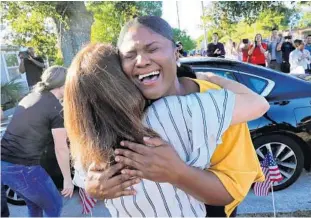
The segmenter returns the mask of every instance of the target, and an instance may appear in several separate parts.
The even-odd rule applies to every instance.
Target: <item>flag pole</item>
[[[274,217],[276,217],[276,213],[275,202],[273,188],[273,183],[269,184],[271,185],[272,201],[273,207]]]

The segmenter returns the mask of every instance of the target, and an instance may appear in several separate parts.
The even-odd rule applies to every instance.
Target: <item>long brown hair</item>
[[[81,161],[83,168],[86,170],[92,162],[110,164],[114,149],[118,146],[121,140],[128,140],[142,143],[144,136],[154,137],[158,135],[143,125],[142,120],[145,105],[145,101],[142,95],[133,82],[128,79],[122,70],[116,48],[110,45],[97,43],[95,44],[89,44],[76,55],[68,71],[65,85],[64,102],[64,112],[65,126],[67,130],[70,143],[71,154],[74,160]]]

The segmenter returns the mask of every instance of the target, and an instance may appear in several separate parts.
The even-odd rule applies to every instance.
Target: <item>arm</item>
[[[225,51],[224,46],[221,42],[220,47],[220,55],[225,55],[226,52]]]
[[[262,116],[270,108],[269,104],[264,97],[261,96],[251,90],[245,86],[235,81],[223,78],[212,73],[196,73],[197,78],[206,80],[219,86],[223,88],[231,91],[236,94],[235,100],[235,104],[231,122],[231,126],[235,124],[249,121],[257,118]]]
[[[36,65],[41,68],[44,68],[45,67],[44,63],[41,62],[34,59],[30,56],[29,59],[31,61]]]
[[[21,73],[25,73],[24,59],[21,59],[21,61],[19,67],[19,72]]]
[[[259,48],[260,48],[261,53],[265,54],[266,50],[267,51],[266,47],[265,49],[263,44],[261,44]]]
[[[277,47],[277,51],[281,51],[282,50],[283,40],[279,43],[278,43]]]
[[[250,56],[253,54],[255,47],[254,45],[250,47],[248,53],[249,57]]]
[[[55,152],[57,161],[62,173],[64,180],[64,185],[62,193],[66,198],[68,196],[71,197],[73,193],[73,185],[70,170],[70,155],[68,146],[66,141],[67,137],[67,134],[65,128],[55,128],[57,129],[52,129],[52,133],[54,141],[55,147]]]
[[[132,167],[137,170],[122,169],[121,173],[125,175],[135,176],[151,180],[157,182],[166,182],[172,184],[203,202],[212,205],[225,205],[230,203],[233,199],[223,185],[216,175],[211,172],[186,165],[180,158],[173,147],[161,139],[159,138],[144,138],[145,143],[152,146],[147,146],[127,141],[121,143],[121,145],[130,149],[117,149],[115,152],[117,156],[116,161]],[[201,178],[199,179],[192,179],[194,178]]]

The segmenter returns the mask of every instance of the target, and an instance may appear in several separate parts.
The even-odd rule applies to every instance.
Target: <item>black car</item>
[[[227,59],[217,58],[191,57],[193,58],[185,58],[181,59],[181,63],[189,66],[196,72],[212,72],[219,75],[239,82],[266,98],[270,104],[270,109],[265,115],[258,119],[248,122],[249,127],[253,141],[259,160],[262,160],[268,151],[272,153],[277,163],[284,180],[279,183],[274,185],[274,190],[281,190],[293,184],[298,178],[301,173],[303,168],[310,170],[311,162],[311,83],[304,80],[306,77],[299,78],[263,67]]]

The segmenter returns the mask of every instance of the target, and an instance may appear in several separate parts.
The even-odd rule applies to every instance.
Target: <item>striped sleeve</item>
[[[201,149],[205,146],[207,147],[208,155],[208,160],[207,165],[210,161],[210,158],[213,154],[218,144],[221,144],[221,136],[227,129],[231,123],[235,100],[235,96],[232,92],[225,89],[220,90],[210,90],[204,93],[197,93],[187,96],[187,101],[190,111],[191,115],[191,129],[193,145],[194,149]]]

